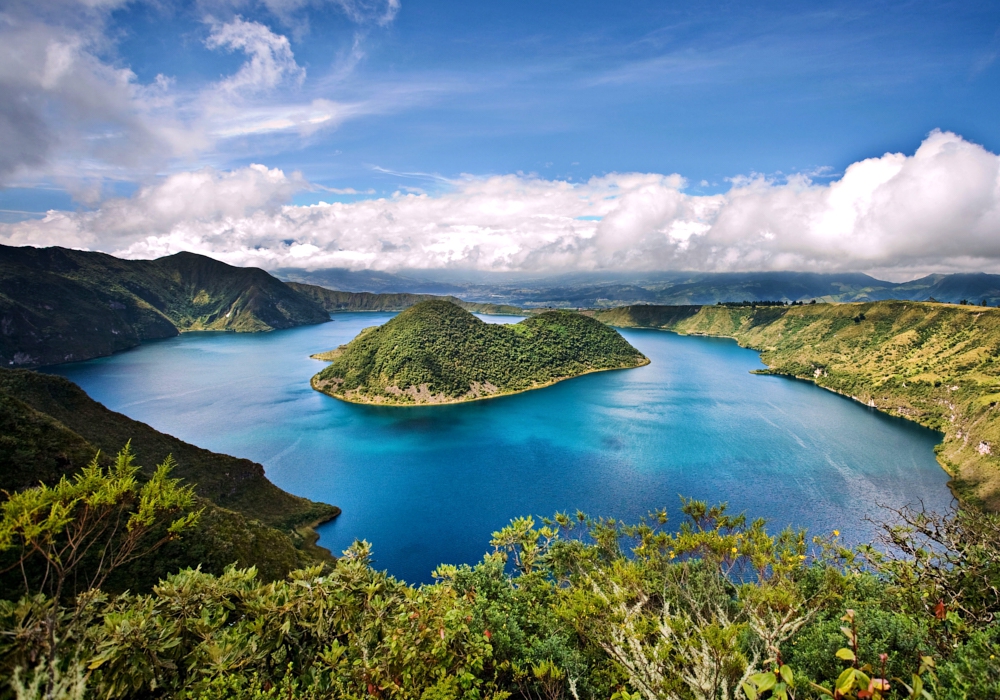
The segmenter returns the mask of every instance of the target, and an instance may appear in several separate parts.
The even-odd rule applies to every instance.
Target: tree
[[[26,595],[40,593],[58,600],[68,593],[67,586],[72,582],[74,591],[99,588],[113,570],[142,556],[175,538],[197,520],[200,512],[192,512],[194,497],[191,487],[182,487],[179,480],[168,477],[176,462],[169,455],[146,483],[137,480],[140,467],[135,464],[130,445],[125,445],[107,471],[100,466],[99,454],[79,473],[71,478],[63,477],[54,487],[43,485],[10,495],[3,505],[3,518],[0,522],[0,551],[18,550],[17,560],[8,569],[19,568]],[[165,531],[156,541],[147,542],[146,535],[170,519]]]
[[[175,463],[169,455],[144,484],[137,479],[141,467],[134,464],[134,456],[128,443],[107,470],[101,467],[98,453],[80,473],[70,478],[64,476],[55,486],[42,485],[6,496],[0,523],[0,553],[13,552],[14,561],[4,572],[19,571],[25,595],[15,607],[23,611],[23,624],[13,630],[4,630],[3,644],[13,644],[31,665],[39,663],[34,675],[43,674],[50,686],[56,684],[62,672],[58,660],[60,642],[70,640],[86,606],[87,595],[77,594],[99,588],[114,570],[154,550],[178,536],[195,523],[201,512],[191,510],[195,502],[192,488],[181,486],[179,480],[168,477]],[[60,603],[75,597],[75,605],[65,609]]]

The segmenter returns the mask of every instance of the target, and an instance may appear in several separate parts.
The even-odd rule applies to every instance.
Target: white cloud
[[[129,69],[110,66],[93,55],[94,38],[87,33],[10,15],[0,15],[0,183],[26,167],[43,167],[56,152],[68,159],[95,158],[114,165],[129,165],[167,146],[150,119],[143,115],[134,75]]]
[[[404,95],[373,95],[350,102],[331,99],[329,86],[302,92],[306,71],[296,60],[289,39],[262,24],[236,17],[225,23],[208,18],[211,29],[205,43],[210,50],[240,52],[246,58],[234,72],[203,88],[180,85],[170,76],[158,75],[149,83],[141,83],[131,69],[114,60],[114,43],[108,36],[109,12],[128,0],[47,0],[36,3],[14,0],[0,12],[0,184],[56,182],[70,189],[79,200],[91,203],[100,197],[105,180],[143,181],[164,168],[197,163],[225,151],[227,139],[240,137],[244,155],[251,146],[243,137],[285,132],[301,138],[367,114],[384,112],[412,99]],[[395,1],[337,0],[355,20],[378,23],[391,20],[400,5]],[[361,54],[356,36],[352,56]]]
[[[401,7],[400,0],[334,0],[335,4],[339,5],[348,17],[357,23],[374,22],[380,25],[386,25],[393,21]]]
[[[156,186],[143,188],[130,198],[110,199],[94,212],[76,213],[52,211],[39,221],[39,230],[16,226],[9,228],[5,240],[14,245],[39,245],[38,239],[53,236],[60,241],[59,245],[89,249],[102,249],[110,243],[117,250],[136,245],[158,249],[157,239],[169,240],[177,231],[212,231],[225,222],[242,220],[249,217],[273,215],[297,191],[308,188],[308,184],[297,172],[287,176],[282,170],[255,165],[229,172],[220,172],[210,168],[172,175]]]
[[[612,174],[580,183],[513,175],[453,180],[449,191],[439,195],[397,193],[388,198],[307,206],[287,205],[294,191],[311,187],[299,177],[258,166],[226,173],[207,170],[175,176],[128,199],[113,199],[91,213],[51,213],[43,220],[0,226],[0,241],[18,245],[66,245],[103,250],[128,257],[151,257],[190,249],[233,263],[265,267],[440,268],[547,271],[613,269],[767,270],[1000,270],[1000,157],[954,134],[933,131],[912,156],[891,153],[852,164],[838,181],[818,185],[802,174],[779,183],[762,177],[735,178],[728,193],[709,196],[690,195],[681,175]]]
[[[247,54],[247,60],[236,73],[219,82],[215,88],[224,92],[251,95],[276,88],[288,79],[300,83],[305,79],[305,70],[296,64],[289,40],[284,36],[276,34],[263,24],[246,21],[237,16],[233,21],[223,24],[212,22],[212,31],[205,43],[208,48],[219,49],[239,50]]]

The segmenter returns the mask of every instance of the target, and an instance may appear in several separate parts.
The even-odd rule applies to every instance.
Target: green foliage
[[[189,568],[164,578],[150,593],[110,596],[94,589],[61,604],[39,593],[0,603],[0,675],[15,681],[22,697],[81,697],[120,698],[172,697],[187,700],[319,698],[529,699],[608,698],[623,700],[755,700],[830,697],[854,700],[987,698],[998,693],[1000,626],[970,608],[948,630],[935,605],[927,607],[920,592],[930,585],[954,592],[954,599],[984,602],[972,590],[983,580],[952,572],[946,589],[926,558],[908,568],[901,562],[923,556],[898,550],[894,557],[853,556],[832,537],[817,538],[810,548],[803,532],[768,533],[764,523],[700,501],[684,500],[681,525],[670,531],[665,510],[634,524],[559,513],[551,519],[518,518],[494,534],[492,551],[476,566],[441,566],[432,585],[411,587],[371,568],[369,545],[356,542],[332,568],[300,569],[281,581],[263,582],[253,568],[228,567],[220,576]],[[937,525],[965,538],[987,559],[997,553],[996,543],[982,534],[983,521],[960,515]],[[116,492],[114,475],[105,474],[106,486],[92,491],[101,503]],[[148,510],[135,501],[135,522],[148,523]],[[887,537],[905,538],[897,525],[887,525]]]
[[[169,458],[159,465],[150,479],[140,484],[130,447],[126,445],[108,470],[102,468],[97,457],[76,476],[63,478],[53,486],[42,485],[12,494],[3,504],[0,525],[0,552],[15,551],[19,555],[12,567],[20,569],[26,594],[43,593],[59,601],[65,593],[67,584],[83,585],[83,590],[99,588],[113,570],[164,544],[192,526],[200,513],[190,510],[194,503],[193,491],[169,476],[174,463]],[[151,544],[144,539],[162,520],[166,526],[161,538]],[[43,570],[40,579],[27,573],[38,566]]]
[[[382,326],[362,333],[337,354],[332,364],[313,378],[313,387],[337,397],[360,402],[401,403],[453,401],[519,391],[591,371],[633,367],[649,362],[615,331],[590,318],[571,312],[554,311],[543,313],[511,326],[488,324],[448,301],[424,301],[406,310]]]
[[[324,697],[443,698],[484,698],[481,670],[491,651],[487,638],[470,630],[468,601],[446,586],[411,588],[369,567],[367,545],[356,544],[329,573],[317,568],[297,572],[284,582],[260,583],[254,570],[229,569],[219,578],[190,569],[169,577],[148,596],[123,595],[111,600],[95,600],[87,611],[97,616],[85,633],[90,684],[103,697],[128,697],[156,691],[183,697],[219,697],[232,690],[267,698],[275,686]]]
[[[145,339],[172,337],[182,330],[264,331],[330,320],[324,309],[259,268],[237,268],[193,253],[182,253],[150,261],[127,261],[100,253],[62,249],[0,246],[0,318],[4,327],[0,337],[0,362],[3,366],[32,367],[106,355],[135,346]]]

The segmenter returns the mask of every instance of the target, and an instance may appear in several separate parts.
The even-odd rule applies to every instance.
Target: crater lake
[[[682,336],[654,330],[621,330],[623,336],[652,361],[640,368],[587,375],[523,394],[464,404],[401,408],[348,404],[311,390],[308,379],[325,365],[308,356],[350,341],[362,328],[386,322],[390,313],[335,314],[331,323],[260,334],[188,333],[108,357],[46,369],[71,379],[106,406],[201,447],[261,462],[272,481],[289,492],[340,506],[344,514],[320,528],[320,544],[338,554],[356,538],[372,542],[376,565],[409,582],[427,582],[439,563],[475,563],[489,550],[490,535],[516,516],[578,511],[633,521],[656,508],[667,507],[673,525],[680,523],[680,495],[730,504],[730,510],[768,518],[772,532],[789,525],[808,528],[810,535],[840,530],[843,542],[870,542],[876,528],[864,518],[881,516],[880,505],[924,504],[928,509],[945,511],[952,502],[947,476],[933,456],[939,434],[798,380],[749,374],[763,367],[758,355],[727,339]],[[518,318],[480,316],[490,322],[514,322]]]

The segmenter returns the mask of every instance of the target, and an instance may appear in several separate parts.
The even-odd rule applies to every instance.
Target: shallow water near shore
[[[332,323],[263,334],[189,333],[105,358],[47,369],[72,380],[106,406],[201,447],[261,462],[273,482],[290,492],[341,506],[343,515],[320,528],[320,544],[338,553],[357,538],[373,543],[376,565],[410,582],[427,582],[438,563],[473,563],[489,550],[490,535],[514,517],[570,511],[634,520],[653,509],[666,506],[674,526],[680,522],[678,494],[730,504],[731,510],[768,518],[774,531],[790,524],[820,535],[838,528],[845,542],[869,542],[875,529],[864,517],[880,517],[879,504],[898,506],[909,503],[940,511],[952,504],[946,476],[932,453],[940,435],[910,422],[894,418],[803,381],[749,374],[763,366],[757,353],[738,347],[734,341],[645,330],[621,330],[624,337],[653,361],[641,368],[590,374],[535,391],[470,404],[401,408],[348,404],[311,390],[308,379],[325,365],[308,357],[349,341],[364,327],[384,323],[393,313],[336,314]],[[481,317],[492,322],[512,322],[514,317]]]

